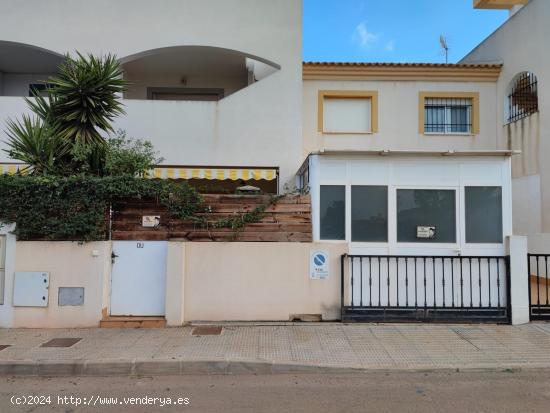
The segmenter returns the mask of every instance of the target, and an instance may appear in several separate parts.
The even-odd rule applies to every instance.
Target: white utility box
[[[48,307],[49,277],[49,273],[45,272],[15,272],[14,283],[13,305],[16,306],[41,307]]]

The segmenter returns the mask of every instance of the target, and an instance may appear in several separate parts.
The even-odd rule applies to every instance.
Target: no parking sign
[[[310,279],[315,279],[319,280],[328,278],[329,274],[329,255],[327,251],[316,250],[310,253]]]

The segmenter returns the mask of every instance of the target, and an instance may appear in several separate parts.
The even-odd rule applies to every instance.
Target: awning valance
[[[278,168],[253,168],[231,167],[227,168],[219,167],[215,168],[209,167],[168,166],[158,166],[150,171],[146,176],[152,179],[195,179],[218,180],[241,180],[245,181],[252,180],[264,180],[269,181],[276,180],[278,175]],[[0,163],[0,174],[14,174],[25,168],[28,165],[20,163]]]
[[[154,168],[148,175],[150,178],[165,179],[195,179],[218,180],[258,180],[265,180],[269,181],[277,179],[277,168],[220,168],[198,167],[163,167]]]
[[[0,174],[15,174],[22,170],[26,168],[27,166],[26,164],[18,163],[0,163]]]

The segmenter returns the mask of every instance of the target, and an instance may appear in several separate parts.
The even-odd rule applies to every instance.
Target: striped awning
[[[271,181],[277,179],[278,172],[278,168],[220,168],[198,167],[174,166],[159,166],[150,171],[146,176],[152,179],[195,179],[218,180],[263,180]],[[0,163],[0,174],[14,174],[25,168],[28,165],[20,163]]]
[[[0,174],[15,174],[24,169],[28,166],[27,165],[22,163],[0,163]]]
[[[277,179],[277,168],[219,168],[197,167],[158,167],[151,170],[147,177],[161,179],[195,179],[218,180],[265,180],[269,181]]]

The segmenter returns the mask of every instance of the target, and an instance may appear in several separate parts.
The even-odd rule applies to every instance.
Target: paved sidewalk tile
[[[72,371],[66,364],[74,362],[91,374],[100,374],[102,366],[126,372],[162,371],[164,365],[170,371],[184,371],[206,361],[211,372],[266,370],[278,370],[274,366],[373,369],[444,369],[509,368],[513,367],[536,368],[550,367],[550,324],[535,323],[519,326],[497,325],[363,324],[316,323],[306,324],[264,325],[222,323],[224,329],[220,335],[193,336],[191,327],[155,329],[0,329],[0,345],[10,345],[0,352],[0,368],[3,363],[7,372],[14,363],[29,365],[27,370],[57,373]],[[40,347],[53,338],[76,338],[82,339],[70,347]]]

